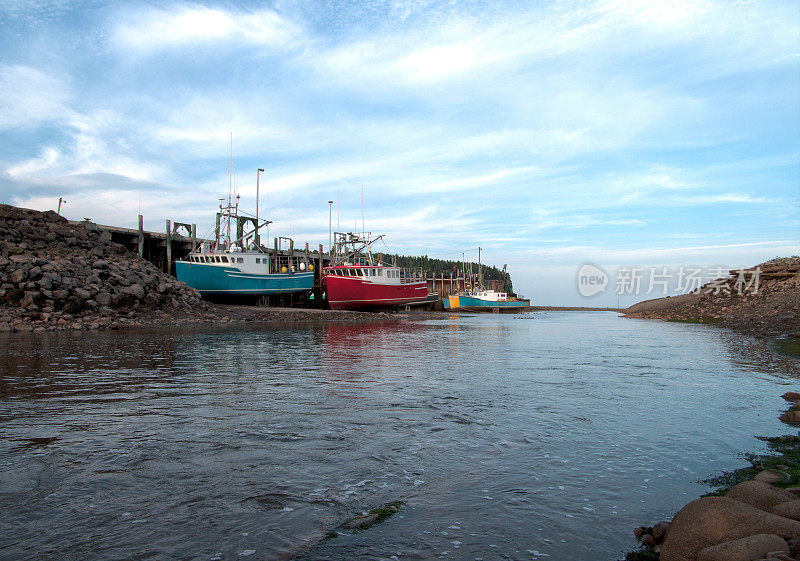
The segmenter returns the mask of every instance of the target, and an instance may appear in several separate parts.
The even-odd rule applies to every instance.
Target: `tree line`
[[[443,276],[448,277],[455,269],[457,276],[466,267],[467,276],[471,270],[473,274],[477,275],[479,270],[478,262],[464,262],[460,261],[432,258],[426,255],[420,256],[411,256],[392,254],[382,254],[385,262],[395,263],[400,267],[420,267],[429,275]],[[497,267],[483,264],[482,269],[485,280],[503,281],[503,292],[513,293],[513,287],[510,275]]]

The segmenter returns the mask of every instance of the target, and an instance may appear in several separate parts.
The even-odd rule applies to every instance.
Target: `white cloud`
[[[201,46],[210,47],[225,43],[252,45],[269,48],[290,48],[297,45],[303,32],[296,22],[290,21],[274,11],[266,9],[250,12],[236,12],[191,5],[174,5],[170,8],[131,11],[125,21],[114,30],[113,41],[124,49],[144,53],[182,46]]]
[[[51,181],[58,184],[69,183],[68,177],[100,173],[147,180],[164,179],[167,174],[166,168],[151,162],[138,160],[129,153],[126,147],[115,147],[112,142],[117,131],[123,127],[111,112],[100,111],[90,115],[81,115],[73,112],[67,121],[72,140],[68,147],[47,146],[42,149],[39,155],[10,165],[6,171],[15,180],[34,183]]]
[[[0,65],[0,129],[22,127],[28,128],[48,122],[56,122],[69,116],[71,112],[66,106],[71,96],[70,91],[64,81],[42,71],[25,65]]]
[[[763,197],[752,197],[751,195],[743,193],[725,193],[721,194],[714,194],[690,196],[675,196],[670,198],[681,204],[708,204],[731,203],[763,204],[777,202],[776,200]]]

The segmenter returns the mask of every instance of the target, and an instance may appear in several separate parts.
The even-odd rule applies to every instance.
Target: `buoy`
[[[300,269],[301,271],[305,271],[306,269],[306,264],[305,262],[301,262],[300,265]]]
[[[284,265],[281,269],[281,272],[285,274],[287,271],[287,269]]]
[[[309,264],[308,266],[308,270],[313,272],[314,268],[313,264]]]

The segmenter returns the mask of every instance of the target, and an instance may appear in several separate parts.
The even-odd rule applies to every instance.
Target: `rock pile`
[[[800,337],[800,257],[774,259],[747,270],[731,270],[729,276],[708,283],[695,292],[678,296],[645,301],[630,307],[624,313],[629,317],[717,324],[745,333],[762,336],[788,335]]]
[[[155,266],[82,225],[74,225],[52,211],[44,212],[0,205],[0,331],[34,331],[107,328],[136,323],[147,314],[163,308],[191,315],[202,314],[206,306],[197,291],[158,270]]]

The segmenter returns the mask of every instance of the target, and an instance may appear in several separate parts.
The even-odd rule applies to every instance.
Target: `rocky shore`
[[[706,284],[692,293],[640,302],[623,311],[626,317],[713,324],[733,329],[738,332],[761,337],[789,336],[800,337],[800,257],[775,259],[742,271],[730,271],[730,276]]]
[[[270,322],[275,323],[332,321],[353,322],[401,319],[403,315],[244,306],[219,305],[202,300],[199,293],[118,244],[103,238],[98,231],[72,224],[52,211],[42,212],[0,204],[0,332],[32,332],[116,329],[141,326],[164,326],[209,323]]]
[[[800,559],[800,436],[789,435],[775,438],[764,438],[774,454],[750,457],[752,465],[711,479],[707,483],[721,485],[717,490],[688,504],[677,513],[671,521],[662,521],[651,527],[639,527],[633,532],[642,544],[642,549],[628,554],[625,561],[787,561]],[[789,410],[780,417],[782,421],[794,427],[800,426],[800,417],[793,414],[800,411],[800,393],[789,392],[781,396],[792,404]]]

